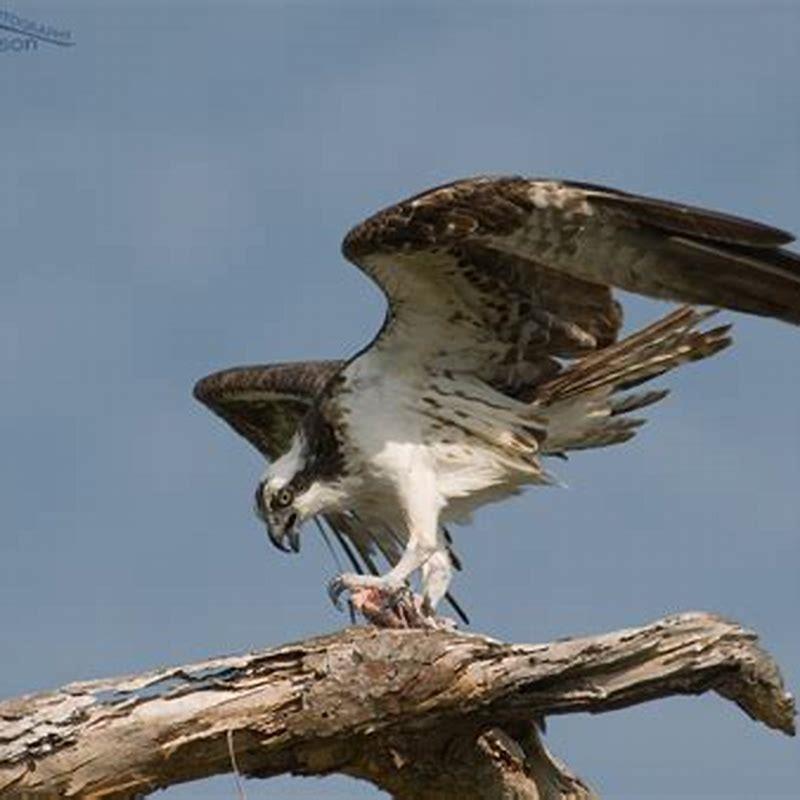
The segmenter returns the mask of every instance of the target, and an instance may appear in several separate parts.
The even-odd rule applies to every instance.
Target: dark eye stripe
[[[263,519],[266,517],[266,508],[264,498],[264,485],[263,481],[258,483],[255,493],[255,507],[258,515]]]

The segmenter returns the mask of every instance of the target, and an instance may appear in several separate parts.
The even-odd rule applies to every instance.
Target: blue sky
[[[323,591],[336,566],[310,528],[299,559],[276,553],[250,511],[252,490],[263,465],[255,452],[191,399],[191,384],[208,371],[240,363],[349,354],[370,338],[384,315],[380,293],[338,255],[344,230],[375,209],[440,181],[487,172],[576,178],[708,205],[800,231],[799,5],[794,2],[483,3],[19,2],[8,10],[73,31],[75,47],[1,53],[0,326],[0,500],[1,696],[296,639],[344,626]],[[714,360],[669,377],[673,393],[630,446],[577,456],[557,468],[570,489],[533,490],[520,500],[485,511],[456,535],[467,569],[454,586],[479,632],[527,642],[632,625],[678,610],[716,610],[758,629],[795,689],[800,683],[798,636],[800,330],[731,314],[738,345]],[[609,798],[658,800],[723,796],[737,800],[795,797],[800,774],[797,743],[756,726],[717,697],[672,700],[609,715],[552,719],[549,745]],[[379,792],[349,780],[281,779],[247,784],[249,798],[374,798]],[[170,799],[231,797],[228,776],[165,792]],[[627,307],[631,324],[653,318],[662,307],[635,299]]]

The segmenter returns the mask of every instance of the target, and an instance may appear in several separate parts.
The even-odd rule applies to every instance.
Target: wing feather
[[[621,319],[611,300],[611,286],[653,297],[733,309],[800,324],[800,256],[779,247],[793,240],[791,234],[768,225],[722,213],[586,184],[515,177],[478,177],[441,186],[385,209],[352,229],[343,242],[343,253],[382,286],[399,315],[412,305],[418,314],[421,307],[472,310],[481,304],[499,308],[507,297],[506,313],[524,297],[534,306],[593,335],[599,347],[611,342]],[[515,321],[501,312],[473,322],[472,340],[476,343],[489,337],[513,339]],[[442,341],[463,342],[463,332],[439,322],[437,333]],[[527,360],[558,354],[554,342]],[[497,352],[485,347],[482,355],[487,364],[497,360]]]
[[[765,224],[733,215],[669,201],[635,195],[603,187],[588,187],[593,205],[611,210],[622,216],[626,216],[640,224],[650,225],[663,231],[722,243],[771,248],[791,243],[795,239],[790,233]]]
[[[274,460],[287,450],[296,429],[314,399],[345,363],[341,361],[331,360],[236,367],[208,375],[196,383],[193,392],[195,398],[224,420],[238,433],[248,440],[268,459]]]

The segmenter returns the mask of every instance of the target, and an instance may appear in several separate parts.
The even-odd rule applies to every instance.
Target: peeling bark
[[[607,711],[669,695],[698,694],[712,690],[740,706],[750,717],[788,734],[794,734],[794,705],[771,658],[757,646],[755,635],[714,615],[691,613],[666,618],[646,626],[597,636],[533,645],[507,644],[459,632],[357,628],[283,647],[116,679],[74,683],[52,692],[0,702],[0,795],[4,800],[61,797],[134,798],[169,785],[231,771],[230,742],[242,774],[263,778],[289,772],[318,775],[339,772],[366,779],[402,800],[578,800],[596,795],[543,747],[534,720],[553,714]]]

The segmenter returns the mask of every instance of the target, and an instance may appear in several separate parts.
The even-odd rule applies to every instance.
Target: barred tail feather
[[[668,394],[668,390],[650,390],[633,392],[629,390],[685,363],[709,357],[730,345],[729,324],[701,331],[698,327],[716,312],[684,306],[614,345],[580,359],[539,388],[534,406],[537,413],[547,418],[547,437],[540,448],[544,455],[559,455],[566,451],[600,447],[621,443],[631,439],[645,420],[627,415],[660,401]]]

